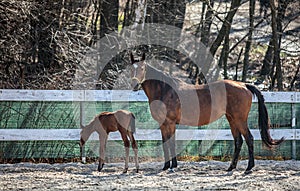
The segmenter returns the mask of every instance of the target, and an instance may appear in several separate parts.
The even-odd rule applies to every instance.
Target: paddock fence
[[[135,137],[138,142],[140,150],[140,154],[145,157],[149,156],[153,157],[162,155],[161,142],[161,134],[157,123],[152,119],[148,105],[148,100],[143,91],[134,92],[129,90],[13,90],[1,89],[0,94],[0,159],[21,158],[66,158],[79,157],[79,149],[78,142],[80,138],[80,123],[85,124],[94,117],[95,114],[104,111],[111,111],[119,109],[126,109],[131,111],[136,115],[137,121],[137,129]],[[263,92],[273,127],[270,131],[271,135],[275,140],[285,136],[285,143],[276,151],[267,151],[261,144],[261,139],[257,125],[258,116],[256,100],[253,96],[253,105],[249,117],[249,126],[254,137],[255,143],[255,152],[259,155],[271,155],[282,156],[295,159],[300,158],[300,126],[299,122],[300,110],[300,92]],[[219,120],[209,125],[201,127],[194,127],[178,126],[176,132],[177,148],[179,155],[218,155],[220,156],[231,155],[233,148],[231,131],[224,117]],[[122,143],[121,138],[118,132],[114,132],[109,134],[108,156],[122,156],[124,152],[120,152],[122,148]],[[89,140],[85,150],[85,156],[94,157],[98,156],[98,135],[94,132]],[[247,150],[243,145],[244,155],[247,155]]]

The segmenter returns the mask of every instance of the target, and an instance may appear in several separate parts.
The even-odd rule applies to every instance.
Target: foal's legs
[[[124,130],[120,131],[122,139],[124,143],[125,151],[125,167],[123,171],[123,173],[127,173],[129,160],[129,149],[130,143],[128,139],[126,131],[122,131]]]
[[[134,156],[135,154],[134,158],[136,167],[136,171],[138,174],[139,169],[138,154],[138,149],[137,144],[132,132],[129,132],[128,135],[132,144],[132,147],[134,151]]]
[[[104,165],[105,159],[105,152],[106,146],[108,135],[106,133],[102,132],[99,136],[100,144],[100,150],[99,154],[100,152],[99,160],[98,171],[100,172],[102,169]]]

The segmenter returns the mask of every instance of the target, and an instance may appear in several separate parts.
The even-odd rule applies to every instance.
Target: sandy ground
[[[198,162],[179,162],[179,166],[174,172],[168,171],[161,171],[162,162],[145,162],[140,164],[140,173],[135,173],[134,164],[130,164],[130,168],[127,174],[122,173],[124,163],[114,163],[106,164],[102,172],[96,172],[97,163],[87,164],[76,163],[54,164],[34,164],[30,163],[8,164],[0,164],[0,189],[7,190],[99,190],[252,190],[300,190],[300,161],[268,161],[256,160],[256,166],[253,170],[253,174],[243,175],[248,161],[240,161],[236,170],[229,173],[225,171],[229,165],[229,162],[210,161]]]

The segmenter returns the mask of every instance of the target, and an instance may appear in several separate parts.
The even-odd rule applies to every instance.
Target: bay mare
[[[164,170],[177,167],[177,162],[175,150],[175,136],[176,124],[195,126],[200,126],[208,124],[216,120],[225,115],[229,123],[234,140],[235,147],[232,161],[228,169],[229,172],[236,168],[240,151],[243,142],[242,135],[248,147],[249,157],[248,165],[245,173],[250,173],[254,166],[253,143],[253,137],[248,127],[247,121],[252,102],[252,94],[255,94],[258,100],[258,107],[259,117],[258,121],[262,140],[268,147],[272,147],[281,143],[285,139],[277,140],[273,140],[270,135],[269,131],[270,125],[268,114],[264,101],[263,95],[255,86],[239,82],[228,80],[223,80],[203,85],[196,85],[188,84],[178,79],[174,78],[145,63],[145,55],[144,53],[141,60],[135,60],[131,52],[131,69],[132,87],[137,91],[141,86],[148,98],[152,117],[159,123],[162,136],[165,163],[163,169]]]
[[[125,167],[123,172],[126,173],[128,169],[129,155],[129,150],[130,142],[132,143],[132,147],[134,151],[134,157],[136,168],[137,173],[139,169],[138,156],[138,148],[133,134],[135,133],[135,116],[131,112],[124,110],[118,110],[114,112],[103,112],[95,116],[94,118],[88,125],[84,126],[81,123],[81,133],[80,144],[81,152],[83,146],[88,139],[92,133],[96,131],[99,135],[100,145],[99,154],[99,160],[98,171],[100,172],[104,166],[105,158],[105,153],[106,145],[109,133],[112,132],[119,131],[121,135],[123,142],[124,142],[126,158],[125,159]]]

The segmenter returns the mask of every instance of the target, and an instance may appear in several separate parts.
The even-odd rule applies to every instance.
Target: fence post
[[[291,112],[292,116],[291,123],[292,129],[296,129],[296,107],[295,103],[292,103],[291,106]],[[296,140],[295,141],[294,139],[292,142],[292,159],[294,159],[295,161],[296,157]],[[292,101],[294,101],[294,97],[292,94]],[[296,139],[296,134],[296,132],[294,138],[295,136],[295,139]]]
[[[80,128],[81,126],[81,125],[85,125],[85,106],[84,108],[85,102],[85,91],[83,91],[83,99],[84,97],[83,101],[80,102]],[[81,157],[82,163],[86,163],[85,147],[84,145],[81,149]]]

